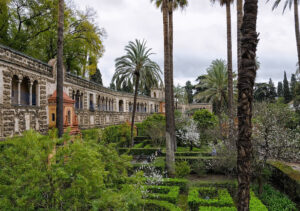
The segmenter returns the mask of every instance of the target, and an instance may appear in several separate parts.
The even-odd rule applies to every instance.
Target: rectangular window
[[[56,114],[52,113],[52,121],[55,121],[55,115]]]

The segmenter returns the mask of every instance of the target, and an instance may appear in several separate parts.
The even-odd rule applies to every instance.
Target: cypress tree
[[[95,74],[93,74],[90,78],[90,80],[100,85],[103,85],[102,79],[102,75],[99,69],[97,67],[96,70]]]
[[[294,99],[296,92],[295,94],[296,89],[295,91],[297,83],[297,82],[295,74],[292,74],[291,77],[291,82],[290,86],[292,99]]]
[[[277,96],[279,97],[283,97],[283,86],[282,82],[278,82],[277,91]]]
[[[292,97],[290,91],[289,83],[287,79],[286,73],[284,70],[284,74],[283,89],[283,93],[284,101],[285,103],[289,103],[290,102]]]
[[[189,104],[193,102],[193,86],[190,81],[187,81],[186,84],[185,89],[187,94],[188,100],[188,102]]]
[[[267,94],[269,94],[268,98],[271,100],[275,100],[276,95],[277,96],[275,87],[273,82],[271,78],[269,80],[269,93]]]

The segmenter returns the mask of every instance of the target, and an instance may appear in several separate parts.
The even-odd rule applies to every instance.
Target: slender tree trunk
[[[240,71],[241,67],[241,29],[243,18],[243,0],[237,0],[237,49],[237,56],[238,72]]]
[[[170,69],[170,58],[169,53],[170,55],[169,46],[169,37],[168,26],[169,22],[168,17],[168,4],[169,0],[163,0],[163,20],[164,42],[164,70],[165,92],[165,100],[166,106],[165,104],[166,112],[166,165],[168,173],[171,177],[175,175],[175,160],[173,147],[172,136],[172,116],[171,118],[172,112],[172,91],[173,87],[171,78]]]
[[[57,97],[56,118],[56,125],[58,129],[58,137],[62,137],[64,131],[63,126],[63,84],[64,78],[63,80],[64,75],[63,70],[63,41],[64,21],[64,0],[59,0],[59,10],[58,29],[57,56]]]
[[[227,59],[228,79],[228,100],[229,120],[229,139],[232,140],[233,138],[234,125],[233,118],[233,82],[232,63],[232,42],[231,23],[231,10],[230,6],[231,6],[229,1],[228,0],[226,4],[227,24]]]
[[[299,24],[299,17],[298,4],[298,0],[294,0],[294,11],[295,25],[295,29],[296,39],[297,45],[298,61],[299,66],[300,64],[300,39]]]
[[[138,89],[139,85],[139,81],[140,75],[138,71],[137,70],[136,77],[135,89],[134,98],[133,110],[132,114],[131,129],[131,147],[135,146],[134,145],[134,135],[133,137],[134,124],[136,109]]]
[[[169,4],[170,2],[172,6],[169,5],[169,48],[170,54],[169,52],[170,62],[170,77],[172,89],[171,90],[171,103],[172,107],[170,115],[171,119],[170,124],[171,122],[171,130],[172,134],[171,136],[173,151],[175,152],[177,147],[175,131],[175,119],[174,112],[175,108],[174,97],[174,85],[173,76],[174,78],[173,69],[173,41],[173,34],[174,30],[173,19],[173,0],[169,0]]]
[[[242,32],[242,40],[241,44],[242,48],[242,52],[241,69],[238,75],[238,121],[239,119],[238,132],[239,130],[237,145],[237,159],[238,181],[238,211],[249,211],[250,191],[251,163],[252,145],[251,141],[252,129],[252,112],[253,90],[256,74],[256,53],[258,41],[258,35],[256,31],[258,3],[258,0],[245,0],[243,22],[241,30]]]

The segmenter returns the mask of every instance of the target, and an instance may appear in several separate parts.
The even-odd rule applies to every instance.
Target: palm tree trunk
[[[173,69],[173,33],[174,29],[173,20],[173,5],[171,6],[169,6],[169,48],[170,54],[169,52],[170,60],[170,77],[172,89],[171,90],[171,103],[172,107],[170,115],[171,119],[171,125],[172,137],[171,135],[173,151],[175,152],[177,147],[176,141],[175,128],[175,122],[174,109],[175,111],[174,102],[174,92]],[[173,0],[169,0],[169,2],[173,3]]]
[[[169,0],[163,0],[163,21],[164,43],[164,75],[165,87],[166,119],[166,165],[168,173],[171,177],[175,175],[175,160],[173,147],[172,140],[172,116],[171,118],[172,110],[172,88],[173,88],[170,71],[170,62],[169,37],[168,26],[169,22],[168,17],[168,4]]]
[[[298,61],[299,66],[300,64],[300,39],[299,24],[299,19],[298,4],[298,0],[294,0],[294,11],[295,25],[295,29],[296,39],[297,45]]]
[[[258,0],[245,0],[243,22],[241,30],[242,32],[242,40],[241,44],[242,48],[242,52],[241,69],[238,75],[238,118],[239,122],[238,129],[239,131],[237,145],[237,159],[238,181],[238,211],[249,211],[250,189],[251,165],[252,142],[251,144],[252,126],[252,112],[253,90],[256,74],[256,53],[258,41],[258,35],[256,31],[257,21]]]
[[[137,94],[138,94],[139,81],[140,75],[138,71],[135,72],[137,72],[136,76],[135,87],[134,99],[133,110],[132,114],[131,129],[131,147],[135,146],[134,145],[134,135],[133,137],[134,124],[136,109]]]
[[[64,0],[59,0],[59,10],[58,29],[57,56],[57,97],[56,118],[56,125],[58,129],[58,137],[62,137],[64,131],[63,128],[63,79],[64,75],[63,74],[63,41],[64,21]]]
[[[231,6],[229,1],[228,0],[226,4],[227,24],[227,57],[228,81],[228,99],[229,119],[229,139],[232,140],[233,138],[234,125],[233,122],[233,82],[232,63],[232,44],[231,25],[231,10],[230,6]]]
[[[237,53],[238,57],[237,58],[238,68],[238,72],[240,71],[241,65],[241,30],[243,15],[243,0],[237,0],[237,49],[238,47]]]

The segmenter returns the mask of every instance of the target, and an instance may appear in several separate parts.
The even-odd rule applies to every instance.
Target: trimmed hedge
[[[276,211],[297,211],[296,204],[289,199],[284,193],[282,193],[274,188],[270,185],[269,184],[265,184],[263,187],[263,191],[261,195],[258,195],[260,199],[266,206],[269,210]],[[253,188],[255,192],[257,194],[258,194],[258,187],[257,185]]]
[[[289,166],[284,164],[284,163],[277,161],[269,161],[268,163],[271,167],[272,173],[271,180],[273,184],[277,187],[278,187],[285,193],[295,202],[300,204],[300,173]]]
[[[268,210],[264,204],[256,197],[253,191],[250,191],[250,207],[249,207],[251,211],[255,211],[259,210],[260,211],[268,211]]]
[[[159,148],[119,148],[118,150],[120,154],[122,154],[126,153],[130,155],[151,155],[156,153],[157,152],[159,156],[161,153],[161,149]]]
[[[152,200],[147,200],[149,199],[145,200],[144,201],[144,211],[181,211],[181,209],[173,204],[166,201]]]
[[[178,186],[145,186],[146,190],[150,192],[147,194],[147,198],[150,199],[165,201],[175,204],[177,203],[180,189]]]
[[[220,207],[222,208],[218,207],[214,207],[200,206],[199,209],[199,211],[237,211],[236,207]]]
[[[188,196],[188,203],[191,210],[198,210],[199,205],[200,206],[205,206],[224,207],[230,207],[234,206],[234,204],[232,198],[229,193],[226,189],[218,189],[214,187],[194,187],[190,189]]]

